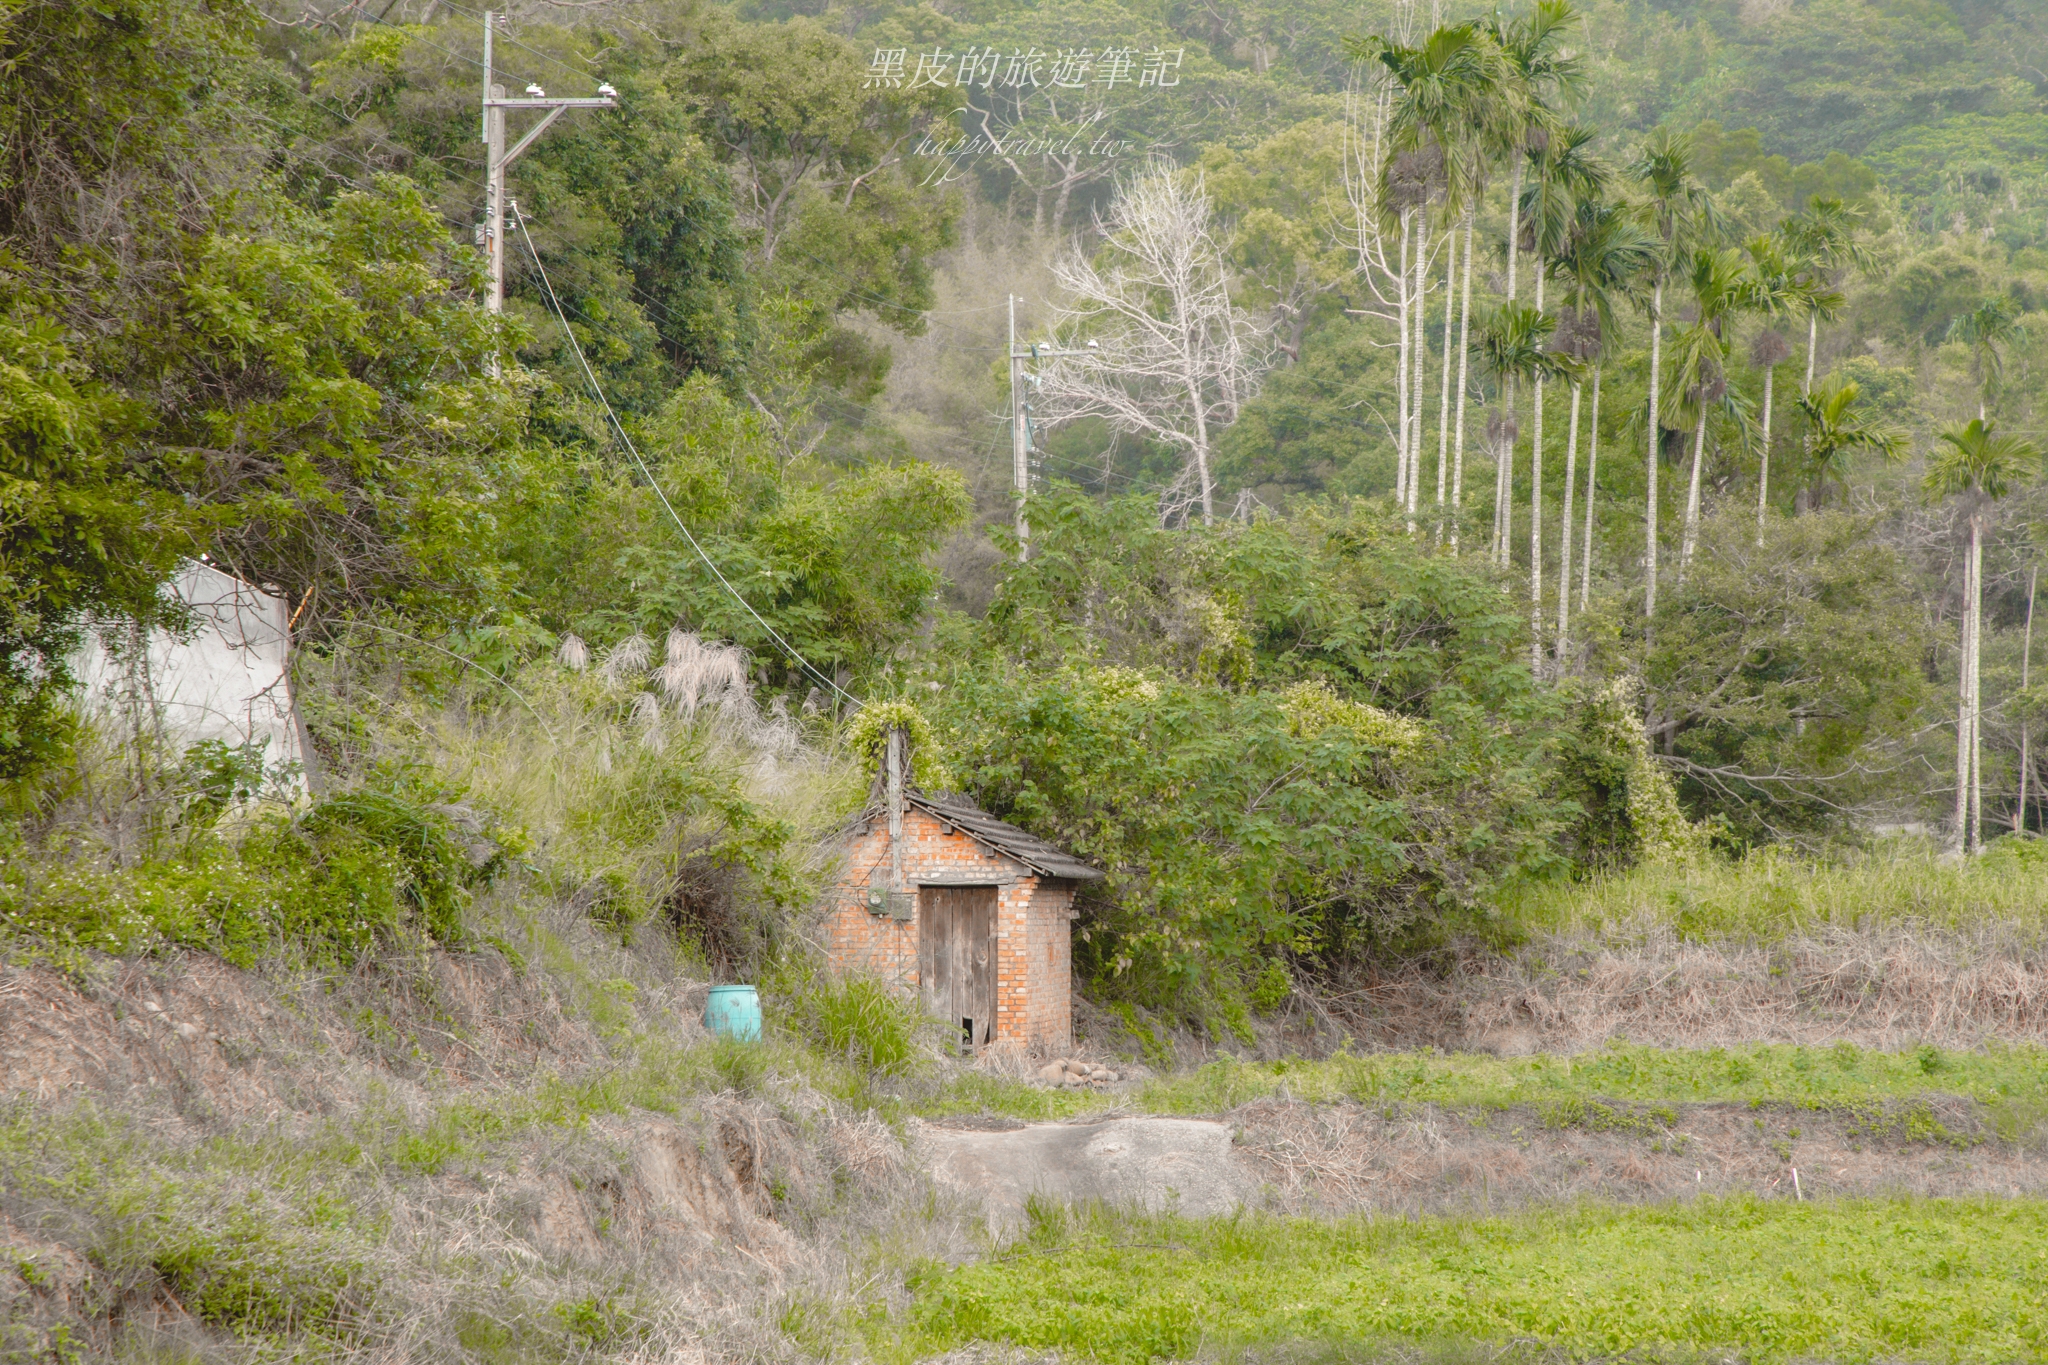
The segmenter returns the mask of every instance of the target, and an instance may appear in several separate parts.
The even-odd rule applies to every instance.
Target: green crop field
[[[1201,1221],[1034,1208],[1031,1228],[1014,1248],[974,1265],[915,1276],[909,1330],[876,1351],[906,1359],[976,1341],[1002,1341],[1121,1365],[1292,1342],[1426,1341],[1535,1342],[1579,1356],[1630,1353],[1651,1359],[1730,1351],[1749,1361],[2021,1361],[2048,1355],[2048,1202],[1899,1200],[1801,1203],[1709,1198],[1678,1205],[1623,1209],[1582,1205],[1493,1219],[1312,1221],[1256,1216]]]

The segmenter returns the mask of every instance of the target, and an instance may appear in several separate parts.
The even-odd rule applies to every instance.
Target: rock
[[[1044,1083],[1056,1085],[1061,1083],[1065,1076],[1064,1063],[1056,1061],[1040,1068],[1037,1073],[1038,1079]]]
[[[1086,1078],[1070,1073],[1064,1078],[1064,1084],[1069,1087],[1079,1087],[1086,1084]]]
[[[180,1021],[173,1025],[175,1032],[183,1039],[188,1042],[194,1041],[200,1034],[199,1028],[190,1022]]]
[[[1098,1078],[1105,1083],[1113,1083],[1117,1082],[1119,1078],[1118,1073],[1112,1070],[1104,1070],[1098,1073]]]
[[[1086,1077],[1089,1069],[1087,1064],[1076,1059],[1068,1059],[1064,1064],[1065,1069],[1069,1075]]]
[[[1048,1123],[1005,1132],[955,1131],[929,1127],[920,1129],[919,1143],[938,1183],[980,1202],[992,1224],[1006,1229],[1023,1226],[1028,1197],[1037,1193],[1074,1205],[1096,1202],[1201,1217],[1224,1215],[1256,1198],[1260,1176],[1234,1147],[1229,1126],[1206,1120],[1135,1118],[1089,1123]]]

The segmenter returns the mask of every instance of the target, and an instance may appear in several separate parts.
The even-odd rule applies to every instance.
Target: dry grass
[[[0,1242],[50,1272],[34,1331],[65,1330],[92,1352],[160,1350],[221,1362],[269,1358],[271,1325],[236,1308],[238,1288],[260,1283],[296,1309],[285,1338],[336,1361],[567,1358],[793,1361],[804,1355],[791,1306],[829,1325],[853,1316],[864,1292],[901,1293],[901,1268],[923,1259],[960,1260],[979,1246],[979,1224],[929,1197],[899,1138],[873,1114],[827,1098],[805,1079],[830,1065],[783,1047],[722,1050],[693,1022],[703,989],[653,937],[627,948],[565,909],[532,906],[495,926],[511,950],[548,969],[518,973],[495,952],[366,963],[354,978],[321,982],[234,971],[200,955],[142,965],[100,960],[87,980],[64,979],[46,967],[13,970],[0,984],[0,1051],[16,1106],[0,1115]]]
[[[680,636],[665,647],[613,649],[605,671],[544,664],[514,679],[518,696],[428,702],[357,670],[323,695],[359,720],[353,763],[427,766],[525,836],[513,873],[470,908],[474,952],[392,942],[346,971],[314,972],[284,959],[241,973],[202,953],[129,961],[75,954],[68,976],[45,964],[0,970],[0,1128],[0,1241],[47,1284],[0,1284],[0,1325],[39,1350],[58,1351],[63,1333],[88,1354],[235,1361],[299,1352],[349,1362],[437,1359],[793,1360],[804,1354],[790,1321],[848,1317],[881,1245],[899,1262],[969,1255],[979,1230],[926,1197],[894,1132],[820,1090],[850,1091],[843,1065],[782,1042],[747,1048],[714,1043],[698,1024],[708,973],[665,920],[649,920],[693,855],[734,834],[732,801],[750,810],[740,835],[780,850],[797,896],[825,831],[857,795],[842,764],[803,744],[793,721],[753,708],[733,652]],[[641,898],[637,916],[593,914],[592,883]]]
[[[1704,1194],[1813,1199],[1903,1195],[1935,1197],[2040,1197],[2048,1192],[2048,1115],[2009,1116],[1969,1101],[1937,1097],[1913,1102],[1824,1108],[1779,1104],[1521,1106],[1483,1115],[1429,1106],[1392,1109],[1349,1103],[1316,1105],[1282,1099],[1257,1100],[1224,1116],[1239,1134],[1235,1151],[1265,1183],[1272,1207],[1290,1213],[1344,1214],[1362,1211],[1427,1216],[1485,1213],[1582,1200],[1635,1203],[1681,1200]]]
[[[1695,1048],[1765,1042],[1817,1045],[1843,1041],[1887,1051],[1929,1044],[1965,1049],[1992,1040],[2048,1044],[2048,944],[1994,925],[1952,931],[1902,925],[1867,929],[1827,925],[1767,944],[1685,938],[1667,924],[1638,924],[1598,933],[1568,930],[1539,936],[1512,954],[1474,953],[1446,974],[1417,970],[1344,984],[1330,993],[1326,1005],[1358,1038],[1378,1046],[1503,1053],[1580,1052],[1613,1041]]]

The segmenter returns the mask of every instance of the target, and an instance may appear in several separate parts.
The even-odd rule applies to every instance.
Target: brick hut
[[[866,972],[918,998],[927,1014],[958,1023],[962,1043],[972,1051],[991,1044],[1050,1056],[1071,1050],[1071,925],[1077,883],[1101,879],[1102,873],[1043,840],[988,814],[966,798],[923,794],[903,779],[899,736],[891,735],[885,767],[867,807],[846,826],[840,879],[827,893],[828,952],[834,972]]]

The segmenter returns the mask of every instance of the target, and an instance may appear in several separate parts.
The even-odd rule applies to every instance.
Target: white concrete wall
[[[191,629],[177,634],[160,628],[143,633],[122,622],[103,623],[91,630],[73,666],[87,709],[127,734],[141,728],[173,751],[207,739],[238,746],[262,740],[265,768],[297,764],[299,790],[306,791],[309,760],[290,689],[287,601],[201,562],[187,561],[168,587],[191,611]]]

